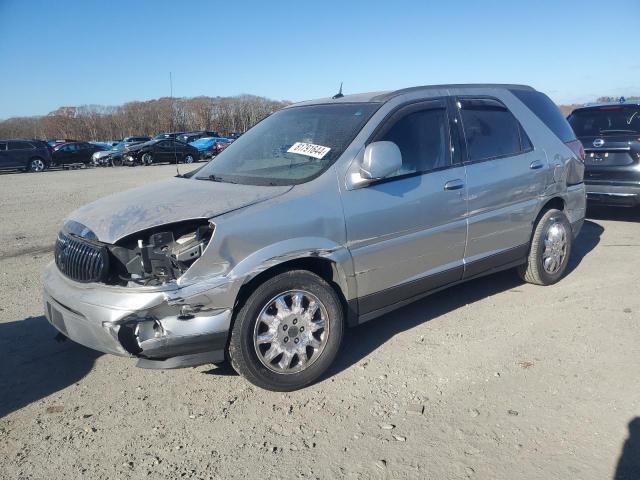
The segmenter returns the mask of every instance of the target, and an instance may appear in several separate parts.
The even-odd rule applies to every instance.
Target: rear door
[[[381,127],[370,141],[391,141],[398,145],[402,155],[402,168],[384,179],[361,188],[343,191],[343,197],[348,245],[354,262],[360,315],[372,313],[425,292],[462,278],[462,264],[466,235],[466,202],[465,167],[452,158],[453,144],[446,103],[443,99],[410,104],[397,110]]]
[[[495,98],[483,97],[458,97],[456,101],[466,144],[466,157],[469,218],[468,237],[465,259],[465,278],[471,277],[489,269],[522,259],[526,256],[533,222],[537,213],[538,203],[546,185],[548,164],[544,151],[535,149],[525,131],[515,117],[502,102]]]
[[[27,168],[31,154],[35,153],[35,148],[29,142],[21,141],[8,141],[8,161],[10,168]]]

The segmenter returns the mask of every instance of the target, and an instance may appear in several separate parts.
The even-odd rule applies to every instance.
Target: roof
[[[398,96],[405,94],[423,91],[449,89],[482,88],[500,88],[512,90],[526,90],[535,91],[532,87],[524,85],[512,84],[445,84],[441,85],[431,85],[411,87],[392,91],[381,91],[349,95],[345,95],[339,98],[328,97],[304,101],[293,104],[288,107],[297,106],[321,104],[344,103],[359,103],[363,102],[384,103]]]

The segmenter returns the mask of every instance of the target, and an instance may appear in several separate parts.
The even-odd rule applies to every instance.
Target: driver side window
[[[394,177],[424,173],[437,169],[451,166],[449,133],[446,109],[443,107],[418,110],[412,109],[407,113],[396,120],[377,140],[382,141],[391,141],[399,147],[402,157],[402,167],[389,177]]]

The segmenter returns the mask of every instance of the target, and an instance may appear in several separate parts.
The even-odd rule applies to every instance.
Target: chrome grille
[[[86,283],[104,280],[107,274],[108,268],[108,253],[105,247],[81,239],[61,232],[58,236],[55,249],[55,259],[58,269],[66,276],[73,280]]]

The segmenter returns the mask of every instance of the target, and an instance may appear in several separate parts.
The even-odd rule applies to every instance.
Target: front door
[[[442,99],[411,104],[396,111],[371,141],[391,141],[397,144],[402,154],[402,168],[387,178],[364,187],[346,191],[342,193],[346,222],[347,239],[354,263],[360,316],[372,313],[462,278],[464,252],[466,237],[466,182],[465,167],[451,159],[453,147],[446,104]]]

